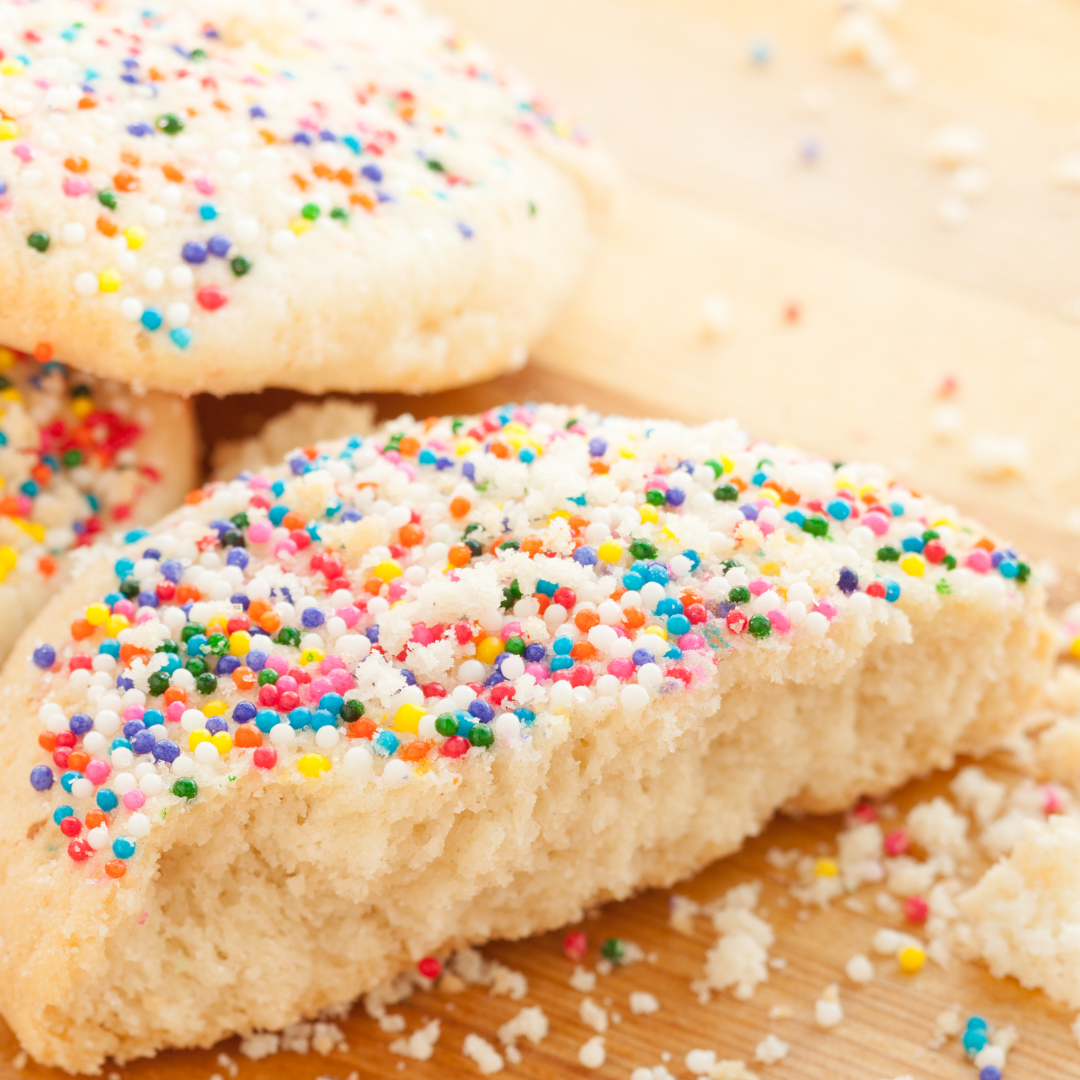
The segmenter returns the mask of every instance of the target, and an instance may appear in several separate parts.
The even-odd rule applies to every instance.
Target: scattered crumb
[[[606,1059],[605,1040],[600,1034],[590,1039],[579,1048],[578,1057],[580,1064],[587,1068],[594,1069],[601,1067]]]
[[[607,1010],[597,1004],[589,997],[584,997],[581,1002],[579,1008],[579,1015],[583,1023],[602,1034],[607,1030],[609,1021]]]
[[[221,1051],[217,1058],[217,1064],[223,1068],[228,1073],[229,1077],[234,1078],[238,1075],[239,1069],[238,1064],[227,1054]]]
[[[524,1007],[516,1016],[498,1028],[498,1037],[504,1045],[511,1046],[517,1038],[526,1038],[535,1045],[547,1036],[549,1028],[548,1018],[540,1006]]]
[[[714,927],[721,935],[716,945],[706,953],[705,980],[708,987],[718,990],[732,989],[733,995],[739,1000],[750,1000],[759,984],[768,980],[768,948],[776,941],[772,926],[753,913],[760,893],[760,883],[730,889],[712,915]]]
[[[839,986],[834,983],[828,985],[823,992],[822,996],[815,1002],[815,1021],[820,1027],[828,1029],[837,1026],[843,1019],[844,1015],[839,995]]]
[[[854,954],[847,962],[845,966],[845,973],[851,982],[861,985],[869,984],[874,976],[874,969],[871,961],[863,954]]]
[[[783,1005],[774,1005],[769,1010],[767,1015],[770,1020],[785,1019],[790,1019],[794,1014],[790,1006]]]
[[[471,1033],[465,1037],[463,1045],[463,1054],[475,1062],[484,1076],[496,1073],[502,1070],[504,1066],[504,1059],[491,1044],[477,1034]]]
[[[689,1071],[696,1076],[706,1075],[717,1064],[717,1056],[715,1051],[702,1049],[692,1049],[685,1054],[684,1064]]]
[[[694,931],[694,918],[701,913],[701,908],[698,903],[687,897],[677,894],[671,894],[669,902],[669,922],[672,928],[678,932],[690,936]]]
[[[392,1053],[419,1061],[425,1061],[430,1059],[434,1052],[434,1048],[440,1037],[440,1021],[436,1018],[423,1027],[415,1031],[407,1038],[400,1038],[391,1042],[389,1049]]]
[[[756,1045],[754,1060],[766,1065],[775,1064],[788,1056],[790,1049],[790,1044],[782,1040],[774,1034],[770,1033]]]
[[[659,1000],[652,994],[644,991],[635,991],[630,994],[629,1003],[631,1012],[635,1015],[649,1015],[658,1012],[660,1008]]]
[[[594,990],[597,982],[597,976],[595,972],[589,971],[578,964],[570,978],[569,983],[572,988],[583,993],[588,993]]]
[[[631,1080],[675,1080],[675,1078],[664,1065],[658,1065],[651,1068],[646,1066],[638,1067],[633,1070],[631,1074]]]
[[[20,1071],[24,1069],[28,1062],[28,1056],[26,1052],[21,1050],[12,1058],[12,1067]]]

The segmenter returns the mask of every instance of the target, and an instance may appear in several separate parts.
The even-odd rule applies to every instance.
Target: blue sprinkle
[[[148,307],[142,314],[140,318],[140,322],[147,330],[154,331],[160,328],[163,322],[163,314],[160,309],[153,307]]]
[[[457,227],[463,238],[467,240],[473,238],[474,232],[472,228],[463,222],[458,222]]]
[[[399,741],[396,735],[392,732],[384,730],[372,741],[372,749],[381,756],[390,756],[396,751],[399,745]]]
[[[169,336],[172,341],[178,348],[185,349],[190,345],[192,339],[192,335],[191,331],[184,327],[174,328],[170,333]]]
[[[573,643],[569,636],[561,635],[554,639],[552,646],[553,652],[558,656],[568,655],[572,651]]]
[[[857,590],[859,581],[858,576],[851,568],[843,567],[838,576],[837,586],[840,591],[849,596]]]
[[[573,554],[573,560],[583,566],[593,566],[599,561],[596,547],[584,545],[575,550]]]
[[[267,734],[279,723],[279,717],[277,713],[268,709],[263,709],[258,711],[256,718],[256,726],[262,733]]]
[[[68,817],[74,816],[74,811],[72,807],[63,803],[55,809],[52,816],[55,824],[59,825],[62,821]]]
[[[542,644],[536,643],[531,643],[525,647],[524,657],[525,661],[531,663],[536,663],[542,661],[546,655],[546,649]]]
[[[54,775],[52,771],[49,767],[42,765],[38,765],[31,770],[30,777],[30,781],[31,785],[34,790],[43,792],[51,789],[54,783]]]
[[[69,720],[69,728],[74,735],[81,737],[90,731],[93,725],[93,719],[87,714],[79,712],[72,715]]]
[[[490,723],[494,715],[494,711],[489,703],[480,699],[475,699],[469,705],[467,711],[481,723]]]
[[[834,499],[827,504],[826,508],[829,514],[834,518],[841,521],[847,519],[851,513],[851,506],[846,500],[840,499]]]
[[[679,506],[683,504],[686,498],[685,491],[677,487],[671,487],[666,494],[666,500],[668,504],[675,506]]]
[[[325,615],[318,607],[309,607],[304,609],[301,618],[302,623],[305,628],[312,629],[322,625],[325,621]]]
[[[255,105],[249,108],[249,116],[253,119],[265,118],[267,115],[264,108],[260,105]]]
[[[201,219],[205,221],[211,221],[216,219],[218,215],[217,209],[211,204],[202,204],[199,208],[199,214]],[[202,260],[190,260],[202,262]]]
[[[312,716],[312,711],[305,707],[299,707],[292,710],[288,715],[288,722],[294,729],[299,730],[311,724]]]
[[[129,859],[135,854],[136,846],[135,840],[129,837],[118,837],[112,844],[112,850],[117,859]]]
[[[234,707],[232,715],[233,721],[239,724],[245,724],[256,718],[257,712],[257,708],[250,702],[244,701],[239,703]]]
[[[101,789],[97,792],[95,801],[98,807],[107,813],[115,810],[119,803],[119,799],[116,793],[110,789]]]

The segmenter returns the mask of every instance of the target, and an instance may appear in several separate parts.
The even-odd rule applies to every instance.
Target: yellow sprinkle
[[[1080,635],[1071,642],[1071,645],[1069,651],[1072,656],[1077,659],[1080,659]]]
[[[16,355],[13,350],[6,347],[0,347],[0,370],[7,370],[15,364],[16,360]]]
[[[99,275],[99,289],[103,292],[116,292],[122,282],[122,278],[118,271],[113,268],[110,268],[103,271]]]
[[[23,399],[21,394],[17,388],[13,387],[8,387],[1,391],[0,392],[0,398],[16,403],[21,402]]]
[[[312,662],[319,662],[326,657],[324,653],[317,649],[305,649],[301,654],[301,665],[306,665]]]
[[[312,222],[304,218],[296,218],[291,221],[288,227],[294,234],[298,236],[311,229]]]
[[[932,523],[932,528],[936,529],[940,527],[945,526],[956,529],[955,522],[949,518],[943,517],[936,520]]]
[[[918,577],[923,576],[925,567],[922,558],[913,553],[910,553],[901,560],[900,566],[909,576]]]
[[[475,439],[471,437],[464,437],[457,442],[456,447],[456,453],[460,456],[468,453],[479,445]]]
[[[94,403],[89,397],[81,396],[72,401],[71,408],[76,417],[83,419],[94,411]]]
[[[100,603],[96,603],[88,606],[86,610],[86,619],[89,624],[93,626],[102,626],[110,616],[109,608],[105,605]]]
[[[773,502],[774,506],[779,506],[781,496],[773,488],[763,488],[760,492],[761,496],[768,498]]]
[[[903,949],[899,955],[899,961],[902,972],[906,974],[913,974],[919,971],[925,962],[925,954],[923,950],[912,946]]]
[[[19,127],[13,120],[0,120],[0,141],[15,139],[19,133]]]
[[[724,473],[732,473],[735,467],[733,459],[726,455],[721,455],[720,462],[723,467]]]
[[[417,734],[420,720],[425,714],[425,710],[417,705],[406,703],[399,707],[394,717],[394,726],[396,730]]]
[[[665,636],[665,630],[659,626],[653,625],[645,628],[645,634],[654,634],[664,638]]]
[[[130,626],[130,622],[126,616],[118,614],[110,614],[105,623],[106,634],[110,637],[116,637],[122,630],[126,629]]]
[[[202,709],[203,714],[209,718],[223,715],[227,707],[225,702],[220,700],[208,702]]]
[[[208,634],[216,630],[223,632],[227,626],[227,617],[223,614],[218,614],[209,619],[206,625]]]
[[[210,737],[209,741],[213,744],[218,751],[220,755],[224,756],[232,748],[233,742],[231,736],[226,732],[218,732]]]
[[[640,519],[642,523],[656,523],[658,520],[658,515],[657,508],[648,503],[639,508]]]
[[[0,548],[0,567],[7,571],[13,569],[16,565],[18,561],[18,554],[15,549],[8,545],[5,545]]]
[[[377,577],[386,582],[387,582],[401,575],[402,571],[400,567],[396,562],[390,561],[384,561],[375,566],[371,571],[372,575]]]
[[[830,858],[820,858],[816,861],[815,870],[815,874],[820,877],[834,877],[838,875],[838,867],[836,861]]]
[[[623,553],[622,547],[613,541],[608,540],[602,543],[598,550],[598,555],[600,559],[607,563],[613,563],[618,562]]]
[[[122,231],[129,249],[136,250],[142,246],[146,238],[146,232],[140,227],[136,226],[132,226]]]
[[[250,634],[245,631],[237,631],[229,636],[229,644],[230,652],[233,656],[240,657],[246,656],[251,650],[251,639]]]
[[[548,523],[550,524],[556,519],[562,518],[568,520],[571,516],[569,512],[563,509],[559,509],[552,512],[548,517]]]
[[[477,647],[476,652],[476,658],[482,663],[489,665],[493,664],[500,653],[504,652],[503,642],[499,637],[493,636],[488,636],[481,641]]]
[[[767,576],[775,576],[779,574],[779,565],[773,561],[762,565],[759,569],[760,574]]]
[[[316,777],[323,772],[328,771],[331,767],[331,763],[324,755],[316,753],[309,753],[301,757],[297,764],[300,772],[304,775],[310,777]]]
[[[39,543],[44,540],[45,530],[41,524],[25,520],[17,517],[12,519],[17,526]]]
[[[425,774],[431,770],[431,765],[426,759],[419,762],[414,766],[413,775],[416,776],[420,776]]]
[[[198,745],[211,739],[209,731],[205,729],[195,729],[189,735],[189,749],[194,751]]]
[[[619,453],[622,458],[629,459],[635,458],[635,453],[630,447],[623,447],[619,449]]]
[[[13,75],[15,76],[23,74],[25,69],[22,63],[14,58],[0,62],[0,75]]]

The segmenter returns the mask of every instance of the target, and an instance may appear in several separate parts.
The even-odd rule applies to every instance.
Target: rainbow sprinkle
[[[898,603],[945,605],[954,591],[1012,604],[1031,575],[1027,565],[947,509],[915,494],[872,465],[834,464],[785,447],[751,441],[732,420],[697,427],[598,416],[554,406],[510,406],[473,417],[397,420],[374,435],[294,451],[281,466],[194,491],[184,508],[115,559],[113,588],[76,615],[64,640],[38,643],[32,658],[44,681],[42,754],[29,782],[46,797],[70,858],[118,879],[154,826],[212,785],[319,778],[342,770],[364,783],[420,783],[483,755],[511,753],[584,710],[639,712],[660,697],[710,690],[721,666],[742,651],[821,647],[850,620],[887,621]]]

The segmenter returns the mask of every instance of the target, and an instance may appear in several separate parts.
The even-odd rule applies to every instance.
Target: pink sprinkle
[[[853,811],[853,815],[855,819],[864,824],[872,823],[877,820],[877,812],[874,806],[870,803],[862,802]]]
[[[272,538],[273,528],[268,521],[252,523],[249,527],[248,532],[248,538],[251,543],[259,544],[268,542]]]
[[[926,923],[930,911],[928,901],[921,896],[910,896],[903,901],[903,916],[910,922],[918,924]]]
[[[137,787],[127,791],[123,797],[123,801],[126,808],[131,811],[137,811],[145,804],[146,800],[145,796]]]
[[[966,566],[975,572],[982,574],[987,573],[992,567],[992,560],[990,555],[985,549],[977,548],[967,555]]]
[[[284,676],[288,669],[288,663],[285,658],[277,654],[272,654],[267,659],[264,666],[274,671],[280,676]]]
[[[128,618],[134,617],[136,610],[134,604],[126,598],[116,602],[113,606],[112,610],[114,614],[122,615]]]
[[[92,759],[87,765],[85,769],[85,775],[94,785],[99,785],[107,779],[111,771],[109,763],[101,759]]]
[[[124,721],[137,720],[142,720],[146,710],[143,706],[136,705],[132,705],[125,708],[123,715]]]
[[[199,177],[194,182],[194,186],[201,194],[208,195],[212,195],[215,190],[213,183],[208,179],[204,177]]]
[[[297,553],[297,545],[290,539],[285,539],[278,542],[274,548],[274,555],[278,558],[286,557],[291,558]]]
[[[1062,813],[1066,808],[1066,801],[1061,791],[1051,784],[1046,784],[1041,788],[1043,799],[1043,809],[1045,814],[1049,815]]]
[[[310,699],[317,702],[326,694],[332,692],[332,685],[328,678],[319,677],[313,680],[309,686],[309,695]]]
[[[398,470],[404,472],[411,482],[416,481],[416,472],[414,466],[410,463],[402,461],[398,461]]]
[[[885,535],[888,531],[889,527],[889,520],[882,514],[876,511],[872,511],[867,513],[863,520],[863,524],[873,532],[878,537]]]
[[[542,683],[548,676],[548,671],[544,666],[538,663],[528,663],[525,668],[525,674],[531,675],[538,683]]]
[[[633,661],[627,658],[616,658],[610,662],[607,669],[609,673],[615,676],[621,680],[626,680],[630,678],[634,672],[635,668]]]
[[[768,536],[775,530],[775,526],[768,522],[760,518],[755,522],[764,536]]]
[[[340,608],[335,612],[335,616],[341,618],[348,628],[355,626],[359,619],[359,613],[356,608],[350,605]]]
[[[434,635],[430,629],[423,623],[417,623],[413,628],[411,635],[411,640],[421,645],[430,645],[434,640]]]
[[[767,616],[770,622],[772,629],[779,633],[785,633],[790,631],[791,625],[789,617],[781,610],[775,609],[768,612]]]
[[[681,636],[678,641],[679,648],[684,651],[704,651],[706,648],[706,640],[696,633],[689,632]]]
[[[77,177],[66,177],[63,183],[63,188],[65,195],[72,197],[76,197],[89,194],[92,189],[87,181]]]
[[[815,604],[813,610],[822,614],[829,620],[835,618],[838,612],[834,605],[829,600],[822,600]]]
[[[511,637],[516,636],[521,636],[522,632],[521,623],[513,621],[504,626],[500,632],[500,637],[504,643]]]
[[[144,607],[139,609],[136,619],[136,623],[140,625],[152,620],[156,619],[156,609]]]
[[[405,594],[407,586],[401,583],[399,579],[395,579],[388,585],[388,600],[393,603],[402,598]]]
[[[531,427],[535,420],[535,416],[527,410],[520,408],[513,413],[513,419],[517,422]]]
[[[655,476],[649,479],[645,485],[645,491],[658,490],[667,492],[669,486],[663,478]]]
[[[395,464],[399,463],[401,460],[401,456],[399,452],[395,450],[386,450],[384,454],[385,459]]]
[[[320,663],[320,673],[325,676],[329,676],[332,671],[344,667],[342,659],[336,654],[328,654]]]
[[[34,156],[32,148],[26,144],[18,144],[12,149],[15,156],[25,163],[33,160]]]
[[[770,583],[760,578],[752,580],[749,584],[749,590],[754,597],[759,596],[770,590]]]
[[[330,672],[329,678],[335,692],[343,695],[349,690],[353,689],[354,683],[353,677],[343,668],[337,668]]]
[[[281,675],[275,684],[279,694],[287,692],[296,692],[298,688],[298,684],[295,678],[289,675]]]
[[[171,722],[179,722],[186,707],[184,703],[177,701],[173,701],[168,707],[166,711],[167,720]]]
[[[249,487],[253,490],[266,490],[270,488],[271,484],[269,478],[261,475],[255,475],[248,482]],[[249,536],[250,534],[250,526],[249,528]]]
[[[898,829],[887,834],[884,838],[884,849],[886,854],[891,857],[896,857],[904,854],[909,850],[910,842],[908,835],[904,829]]]

